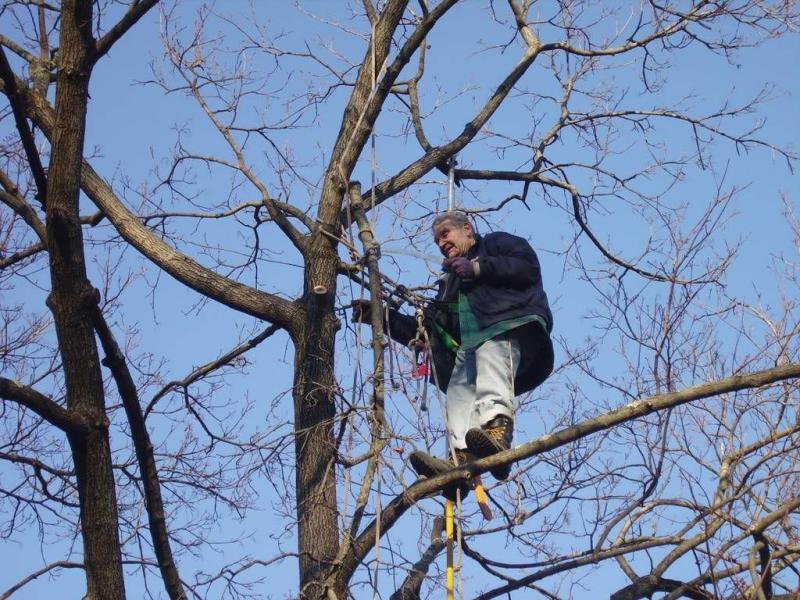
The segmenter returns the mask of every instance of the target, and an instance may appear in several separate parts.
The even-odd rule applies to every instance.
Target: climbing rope
[[[415,312],[415,316],[417,327],[415,337],[407,344],[413,354],[412,379],[421,380],[422,393],[418,395],[421,411],[427,411],[427,403],[428,363],[429,359],[428,352],[429,346],[427,338],[427,333],[424,326],[424,312],[420,304],[418,305]]]
[[[379,448],[376,460],[376,473],[377,481],[374,505],[376,525],[375,530],[375,548],[374,599],[379,600],[378,587],[380,559],[381,515],[382,509],[381,504],[382,456]],[[378,75],[376,71],[376,35],[375,25],[373,22],[371,35],[372,39],[371,65],[372,71],[372,86],[369,98],[359,119],[359,124],[363,117],[369,104],[377,91],[377,85]],[[372,190],[375,185],[377,164],[375,134],[375,123],[371,131],[371,164]],[[376,432],[381,431],[381,424],[376,421],[375,428]],[[378,339],[374,336],[373,343],[383,343],[383,339]],[[374,193],[373,190],[371,210],[375,208]],[[371,222],[370,226],[374,231],[374,226]],[[358,124],[354,131],[358,130]],[[378,420],[377,415],[373,417]],[[372,301],[377,300],[372,297]]]
[[[446,407],[442,398],[440,384],[438,380],[438,373],[427,350],[431,347],[429,335],[424,325],[424,311],[419,305],[416,310],[417,331],[414,339],[408,344],[412,349],[417,347],[425,349],[425,365],[431,365],[441,413],[447,424],[447,418]],[[472,477],[474,486],[475,496],[482,514],[486,520],[491,520],[493,516],[485,489],[482,484],[480,474]],[[448,452],[452,458],[454,465],[458,465],[457,456],[451,442],[449,427],[447,433]],[[458,343],[451,338],[451,343],[458,347]],[[426,367],[425,371],[426,381],[428,372]]]
[[[461,527],[455,528],[456,514],[460,523],[462,519],[461,491],[457,486],[455,503],[448,498],[445,503],[445,528],[447,552],[446,579],[445,583],[447,600],[454,600],[455,594],[455,571],[459,573],[459,597],[463,599],[463,584],[461,567],[463,556],[462,535]],[[445,403],[442,398],[441,389],[437,371],[429,353],[430,345],[430,338],[427,330],[424,325],[424,310],[418,302],[415,312],[417,327],[416,335],[409,343],[409,347],[413,350],[419,349],[419,353],[424,356],[423,361],[424,366],[431,365],[436,390],[436,394],[442,416],[446,425],[448,421]],[[482,514],[486,520],[491,520],[492,513],[488,503],[488,498],[479,475],[475,475],[472,479],[476,499]],[[449,426],[447,426],[447,440],[448,450],[454,465],[458,466],[458,458],[453,446]],[[455,561],[454,545],[458,550],[458,557]],[[426,383],[428,371],[426,367],[424,374]],[[414,362],[419,372],[416,356]],[[453,339],[456,349],[458,344]]]
[[[374,507],[376,524],[374,542],[375,562],[373,580],[373,596],[375,600],[379,599],[380,541],[382,533],[381,515],[382,509],[381,503],[382,461],[382,449],[386,442],[378,443],[388,432],[384,431],[386,421],[380,416],[381,406],[374,405],[372,417],[373,422],[370,428],[373,435],[371,444],[376,454],[369,459],[374,462],[373,477],[377,478],[375,485]],[[340,161],[338,167],[342,183],[347,191],[345,208],[347,217],[346,235],[350,237],[346,240],[344,236],[332,236],[347,248],[352,260],[365,266],[373,246],[366,247],[365,256],[360,256],[354,242],[351,192],[347,176]],[[378,73],[377,68],[376,47],[376,30],[374,22],[371,33],[372,45],[371,57],[372,81],[370,93],[361,110],[354,128],[345,145],[344,155],[347,155],[357,132],[378,89],[378,81],[385,69],[388,53]],[[373,190],[371,208],[375,208],[375,188],[377,163],[375,127],[373,123],[371,134],[371,165]],[[356,327],[356,365],[360,365],[360,351],[361,347],[360,328]],[[384,338],[373,331],[373,347],[379,343],[382,355],[385,344]],[[373,378],[378,375],[377,371],[382,360],[375,357],[374,370]],[[358,373],[360,369],[354,371],[353,394],[356,394]],[[374,239],[374,224],[367,221],[366,226]],[[363,299],[365,281],[361,279],[359,296]],[[378,387],[376,384],[373,400],[374,404],[378,402]],[[371,292],[370,297],[372,302],[379,300],[374,297],[374,288],[370,286]],[[352,287],[353,283],[351,279],[351,298],[355,298]],[[390,367],[393,361],[390,353]],[[384,278],[378,273],[379,278]],[[377,271],[374,266],[370,267]]]
[[[433,368],[433,376],[442,417],[447,425],[447,412],[442,397],[437,373],[430,354],[430,339],[424,325],[425,317],[420,298],[414,298],[417,332],[409,344],[414,356],[412,375],[415,379],[422,380],[417,386],[423,388],[418,396],[420,410],[424,412],[428,409],[427,401],[429,365]],[[455,570],[459,570],[459,591],[463,598],[463,586],[460,567],[462,558],[461,527],[456,531],[456,511],[460,523],[462,515],[461,494],[457,488],[455,502],[447,500],[445,504],[445,527],[447,539],[447,561],[446,578],[447,600],[455,600]],[[373,581],[374,599],[379,599],[380,546],[381,530],[381,502],[382,456],[379,448],[375,457],[376,494],[374,500],[374,506],[376,523],[374,543],[375,563]],[[375,43],[375,27],[373,23],[371,60],[372,78],[372,88],[350,137],[345,146],[345,155],[349,150],[350,146],[378,89],[377,80],[382,76],[386,66],[386,58],[378,71]],[[376,192],[377,157],[375,127],[372,128],[370,143],[370,159],[371,181],[370,208],[374,212],[377,203]],[[491,519],[491,512],[486,494],[479,476],[472,478],[476,499],[485,518]],[[448,210],[454,210],[455,159],[448,160]],[[447,426],[447,445],[454,464],[459,465],[452,442],[452,436]],[[347,205],[348,234],[353,241],[351,207],[349,199]],[[356,259],[358,254],[354,243],[350,242],[347,246],[352,258]],[[389,367],[392,374],[390,379],[394,388],[393,374],[394,362],[389,350]],[[454,547],[457,538],[458,545],[458,564],[454,563]],[[348,184],[341,164],[338,164],[343,183]],[[384,340],[373,335],[373,344],[383,344]],[[379,435],[381,424],[376,422],[374,429],[375,435]],[[377,300],[374,296],[374,286],[370,297],[373,302]],[[374,220],[368,225],[374,232]],[[357,333],[356,343],[360,349],[359,338]],[[388,317],[383,320],[388,324]],[[363,297],[363,281],[361,292]],[[394,294],[400,296],[395,289]]]

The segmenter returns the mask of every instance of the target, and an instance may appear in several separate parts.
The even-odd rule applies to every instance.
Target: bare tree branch
[[[32,207],[18,194],[18,191],[6,174],[0,170],[0,184],[5,189],[0,191],[0,200],[12,209],[34,232],[45,245],[47,237],[46,235],[45,226]]]
[[[16,78],[7,59],[4,49],[0,44],[0,77],[4,85],[4,90],[12,109],[17,129],[19,133],[37,189],[37,197],[43,204],[46,200],[47,181],[43,166],[31,131],[24,114],[18,95]]]
[[[430,567],[445,547],[446,543],[443,539],[437,539],[431,543],[422,555],[420,559],[412,566],[402,584],[392,595],[389,600],[417,600],[420,596],[420,589]]]
[[[127,365],[126,359],[102,313],[100,307],[96,307],[93,320],[95,328],[105,353],[103,364],[111,370],[126,413],[141,475],[149,525],[154,550],[166,590],[171,600],[186,600],[186,596],[171,547],[159,475],[154,455],[154,450],[141,408],[136,387]]]
[[[108,53],[112,46],[126,33],[152,8],[157,4],[159,0],[136,0],[131,2],[128,9],[122,19],[117,23],[102,37],[96,41],[94,50],[93,61],[95,62]]]
[[[386,531],[418,500],[458,481],[503,465],[534,456],[579,440],[589,435],[644,416],[689,402],[738,390],[756,388],[791,379],[800,378],[800,364],[792,364],[743,375],[736,375],[722,380],[704,383],[676,392],[651,397],[633,402],[623,407],[525,443],[519,446],[473,462],[432,478],[418,481],[390,503],[380,515],[381,526]],[[341,576],[347,579],[366,554],[372,542],[377,519],[365,528],[354,543],[352,554],[344,564]]]
[[[32,410],[40,417],[66,433],[73,434],[80,434],[86,432],[91,425],[39,392],[32,388],[0,376],[0,398],[15,402]]]
[[[120,235],[166,272],[191,288],[237,310],[275,323],[289,330],[300,319],[299,307],[280,297],[249,287],[217,274],[169,245],[144,226],[122,203],[116,196],[113,191],[85,160],[82,168],[81,181],[85,192],[114,225]],[[47,136],[53,135],[53,110],[41,98],[35,97],[21,89],[21,95],[25,98],[26,110]]]
[[[11,267],[21,262],[46,250],[46,245],[43,243],[37,243],[25,249],[0,259],[0,271]]]
[[[196,369],[181,380],[173,381],[164,386],[159,392],[155,394],[148,404],[144,414],[145,420],[161,398],[171,391],[177,389],[185,388],[221,367],[231,363],[235,359],[243,354],[259,345],[263,341],[270,337],[281,328],[277,325],[271,325],[254,337],[246,341],[217,359],[206,364]]]
[[[8,589],[0,595],[0,600],[6,600],[23,587],[29,583],[50,572],[57,569],[84,569],[84,564],[68,561],[56,561],[51,563],[27,576]]]

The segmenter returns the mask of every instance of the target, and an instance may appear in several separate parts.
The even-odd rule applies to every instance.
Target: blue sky
[[[167,196],[163,188],[153,190],[152,170],[163,170],[179,129],[185,145],[199,153],[224,153],[218,134],[210,129],[197,107],[180,93],[164,94],[155,86],[140,83],[153,78],[148,63],[162,59],[158,14],[155,10],[105,57],[94,71],[86,147],[94,165],[135,210],[142,199],[135,190]],[[715,142],[714,170],[691,165],[678,185],[664,191],[664,202],[690,204],[689,216],[696,215],[725,173],[723,188],[742,188],[732,206],[739,216],[732,220],[719,244],[743,240],[742,250],[726,278],[727,291],[773,307],[779,300],[779,290],[765,266],[776,253],[793,251],[783,220],[781,194],[797,207],[798,180],[775,153],[760,148],[742,155],[730,141]],[[689,110],[696,115],[726,99],[740,101],[769,85],[771,99],[745,122],[764,121],[761,136],[780,146],[795,147],[800,129],[796,60],[800,55],[800,37],[796,34],[735,55],[731,62],[695,49],[671,56],[672,66],[652,76],[668,75],[658,105],[670,109],[686,94],[694,96]],[[234,344],[255,323],[210,302],[198,308],[198,297],[142,261],[130,249],[122,254],[127,268],[139,277],[123,296],[124,316],[116,325],[122,330],[136,327],[135,347],[167,358],[167,378],[177,378]],[[434,144],[455,135],[485,97],[501,70],[517,60],[519,46],[475,52],[475,48],[500,28],[486,21],[478,1],[468,2],[446,18],[442,32],[430,37],[424,104],[429,108],[441,101],[446,107],[428,121],[427,130]],[[568,345],[596,335],[590,287],[569,268],[574,231],[563,206],[548,206],[532,188],[529,212],[518,207],[488,216],[488,226],[509,230],[529,238],[539,253],[556,319],[556,335]],[[410,285],[428,282],[437,265],[425,265],[414,253],[437,255],[420,224],[411,244],[402,240],[406,229],[394,215],[402,210],[412,217],[437,201],[442,208],[446,193],[445,178],[435,170],[399,201],[377,211],[376,230],[388,247],[406,252],[387,252],[395,261],[386,271]],[[257,401],[253,419],[267,419],[267,405],[291,386],[291,349],[281,333],[252,353],[249,372],[220,393],[233,399],[248,397]],[[333,143],[348,87],[336,91],[322,119],[274,136],[308,166],[304,171],[315,182]],[[309,22],[299,9],[269,10],[258,4],[255,13],[269,32],[285,31],[287,45],[301,52],[303,38],[328,44],[355,62],[363,50],[347,38],[338,37],[320,20]],[[213,535],[255,530],[257,538],[230,544],[254,552],[282,544],[282,550],[293,551],[293,540],[269,506],[278,501],[266,482],[260,480],[254,493],[262,505],[252,522],[231,521]],[[397,116],[398,104],[389,105],[378,122],[376,178],[381,180],[420,155],[418,147]],[[599,239],[632,258],[649,235],[648,225],[612,203],[591,218]],[[244,278],[266,289],[293,296],[301,284],[296,258],[281,240],[269,239],[277,253]],[[0,572],[0,591],[18,576],[62,555],[64,544],[40,551],[35,530],[28,541],[0,544],[0,559],[11,567]],[[230,257],[245,247],[242,226],[206,224],[175,227],[189,239],[182,247],[193,253],[204,243]],[[286,110],[285,95],[318,85],[314,79],[298,70],[278,69],[267,85],[268,92],[255,103],[272,116]],[[520,168],[528,158],[526,149],[510,148],[503,155],[477,143],[458,158],[464,167]],[[631,88],[625,102],[632,106],[652,106],[635,79],[637,72],[627,57],[614,61],[615,71],[597,71],[593,83]],[[459,204],[471,209],[520,191],[519,185],[469,183],[457,191]],[[224,170],[195,170],[197,202],[203,204],[230,194],[231,179]],[[515,132],[530,123],[522,111],[527,99],[520,94],[488,123],[492,132]],[[684,123],[661,126],[655,136],[663,151],[673,156],[693,152]],[[58,585],[43,579],[14,596],[23,600],[51,594],[55,584],[70,597],[82,588],[79,573],[59,574]],[[277,598],[295,588],[294,565],[288,560],[270,576],[269,590]],[[534,68],[519,88],[558,93],[543,64]],[[347,386],[357,360],[349,332],[340,341],[342,383]],[[268,184],[279,190],[279,180],[255,142],[249,159]],[[631,136],[632,150],[609,162],[622,172],[640,162],[641,144]],[[368,33],[362,22],[351,23],[335,4],[302,3],[309,12],[328,11],[362,33]],[[560,160],[585,159],[592,152],[565,141],[552,152]],[[313,187],[296,182],[288,187],[299,205],[313,203]],[[268,415],[275,422],[290,422],[293,409],[285,396]],[[592,592],[614,584],[604,572],[585,583]],[[614,373],[624,361],[617,355],[598,360],[598,367]],[[367,153],[356,173],[366,188],[372,176]],[[179,10],[188,26],[200,2],[184,2]],[[33,287],[14,290],[23,299],[41,303],[41,293]],[[101,278],[102,255],[89,252],[94,279]],[[600,256],[581,241],[582,255],[594,265],[603,264]],[[238,187],[229,201],[234,204],[252,199],[252,192]],[[520,432],[529,437],[543,432],[545,425],[532,422]],[[560,379],[547,388],[548,399],[558,405]],[[130,577],[129,598],[140,597],[139,581]],[[398,535],[394,543],[414,547],[417,538]],[[399,413],[409,408],[401,396],[391,402]],[[233,41],[236,33],[223,26],[221,41]],[[349,302],[350,286],[342,285],[341,303]],[[245,7],[245,2],[216,7],[226,11]],[[270,62],[241,56],[266,70]],[[663,189],[663,181],[653,175],[652,190]],[[429,419],[435,424],[440,420],[434,403]],[[595,399],[597,404],[614,403],[618,397]],[[591,176],[575,182],[591,187]],[[574,597],[592,597],[575,588]],[[148,285],[158,280],[158,289],[151,293]],[[541,405],[537,410],[546,415],[550,409]],[[111,235],[101,228],[98,237]]]

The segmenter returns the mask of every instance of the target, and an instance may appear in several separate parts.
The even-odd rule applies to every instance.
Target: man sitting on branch
[[[467,215],[459,211],[449,211],[436,216],[432,228],[434,241],[445,258],[442,264],[444,275],[440,280],[436,298],[426,306],[424,323],[433,365],[431,381],[446,393],[446,421],[452,460],[461,465],[510,448],[514,430],[515,397],[540,385],[552,372],[554,357],[550,335],[553,319],[543,287],[540,266],[536,253],[525,239],[505,232],[493,232],[482,236],[476,233]],[[387,328],[392,338],[405,345],[415,338],[417,331],[416,319],[389,308]],[[415,450],[410,456],[411,465],[420,476],[432,477],[452,468],[454,464]],[[505,481],[510,473],[510,464],[490,470],[496,480]],[[359,321],[364,308],[358,301],[354,306],[353,320]],[[462,494],[470,489],[462,485]]]

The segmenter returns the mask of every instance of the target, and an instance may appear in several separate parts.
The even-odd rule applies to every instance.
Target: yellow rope
[[[453,502],[448,499],[445,504],[445,528],[447,544],[447,557],[446,580],[446,600],[454,600],[454,517]]]

